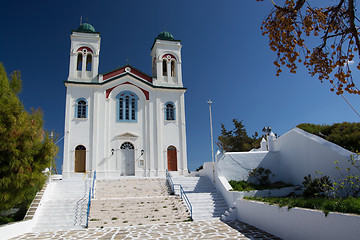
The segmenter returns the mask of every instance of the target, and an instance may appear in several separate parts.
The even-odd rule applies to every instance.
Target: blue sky
[[[296,75],[285,72],[279,77],[275,77],[274,54],[268,47],[268,38],[261,35],[260,27],[263,20],[272,7],[271,1],[259,2],[253,0],[241,1],[237,0],[217,1],[207,0],[187,1],[162,0],[148,1],[144,0],[126,1],[65,1],[7,1],[3,3],[0,18],[0,60],[4,65],[8,73],[18,69],[22,72],[23,90],[20,96],[27,110],[34,108],[40,108],[44,111],[45,129],[56,132],[59,137],[63,136],[64,126],[65,96],[66,90],[63,82],[68,76],[70,41],[70,30],[78,28],[81,16],[95,27],[96,31],[102,32],[99,73],[103,73],[125,64],[128,58],[130,64],[146,73],[151,74],[151,64],[150,49],[156,35],[165,29],[182,42],[183,83],[188,89],[186,93],[186,106],[188,165],[190,170],[194,170],[204,162],[211,161],[209,114],[207,100],[211,97],[215,141],[220,132],[220,122],[231,128],[233,117],[243,121],[250,136],[265,126],[271,126],[275,133],[282,135],[300,123],[330,124],[345,121],[352,122],[360,120],[340,97],[330,92],[328,83],[321,84],[316,78],[309,77],[304,68],[300,67]],[[359,96],[346,96],[355,108],[360,111]],[[59,142],[60,151],[57,161],[60,166],[63,142]],[[356,73],[353,78],[358,79],[360,73]]]

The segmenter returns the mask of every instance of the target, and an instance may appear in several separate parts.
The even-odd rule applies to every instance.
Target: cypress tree
[[[23,105],[17,95],[21,90],[21,85],[20,72],[17,71],[10,75],[9,79],[4,67],[0,62],[0,211],[10,209],[14,207],[26,207],[32,200],[35,194],[42,186],[45,182],[47,177],[43,172],[47,167],[50,168],[54,163],[54,158],[57,152],[57,147],[49,137],[43,130],[43,116],[41,110],[32,110],[30,113],[25,110]]]

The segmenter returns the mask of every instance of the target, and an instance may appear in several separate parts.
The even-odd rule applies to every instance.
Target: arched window
[[[82,70],[82,65],[83,57],[82,53],[78,53],[77,62],[77,70],[80,71]]]
[[[76,101],[76,108],[75,110],[76,118],[87,118],[87,103],[85,99],[83,98],[81,98]]]
[[[173,59],[171,62],[171,77],[175,77],[175,62]]]
[[[117,102],[117,106],[118,112],[117,117],[117,121],[123,121],[136,122],[137,120],[137,103],[138,99],[137,95],[132,92],[128,91],[125,91],[120,93],[116,96]]]
[[[163,71],[163,76],[167,76],[167,60],[165,59],[163,59],[163,65],[162,63]]]
[[[174,103],[170,102],[167,102],[165,105],[165,119],[168,120],[175,120],[175,107]]]
[[[91,71],[92,69],[92,55],[91,54],[87,54],[86,61],[86,71]]]

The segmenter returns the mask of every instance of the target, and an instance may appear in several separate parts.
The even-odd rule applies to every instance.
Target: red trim
[[[122,85],[127,84],[132,85],[140,89],[144,94],[146,98],[146,100],[149,100],[149,92],[138,86],[132,83],[128,82],[123,82],[125,83],[119,84],[113,87],[106,90],[106,98],[108,98],[113,89],[114,89],[119,86]]]
[[[82,51],[84,50],[82,49],[85,49],[89,52],[93,53],[92,49],[88,47],[81,47],[79,48],[78,48],[77,52]]]
[[[134,68],[127,66],[125,66],[121,68],[105,74],[103,76],[103,81],[105,81],[109,79],[122,74],[126,72],[125,69],[125,68],[129,67],[131,69],[130,72],[136,76],[145,80],[148,82],[152,83],[152,77],[149,76],[139,71]]]
[[[118,69],[103,75],[103,81],[107,80],[108,79],[121,74],[125,72],[125,67]]]
[[[176,61],[176,57],[174,55],[170,54],[167,54],[163,55],[162,59],[166,58],[167,60],[167,56],[168,56],[172,57],[169,59],[175,59]]]

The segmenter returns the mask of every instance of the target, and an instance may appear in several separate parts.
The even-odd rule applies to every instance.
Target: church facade
[[[155,39],[151,49],[152,69],[152,77],[129,65],[124,66],[103,74],[98,74],[100,46],[100,35],[90,24],[84,23],[76,30],[72,30],[71,41],[69,76],[65,82],[66,92],[65,131],[63,161],[63,178],[73,177],[83,173],[89,175],[96,171],[98,178],[116,178],[120,176],[140,176],[144,177],[165,176],[166,170],[184,174],[188,173],[187,166],[185,107],[184,95],[186,90],[183,86],[182,80],[181,57],[181,43],[168,32],[162,32]]]

